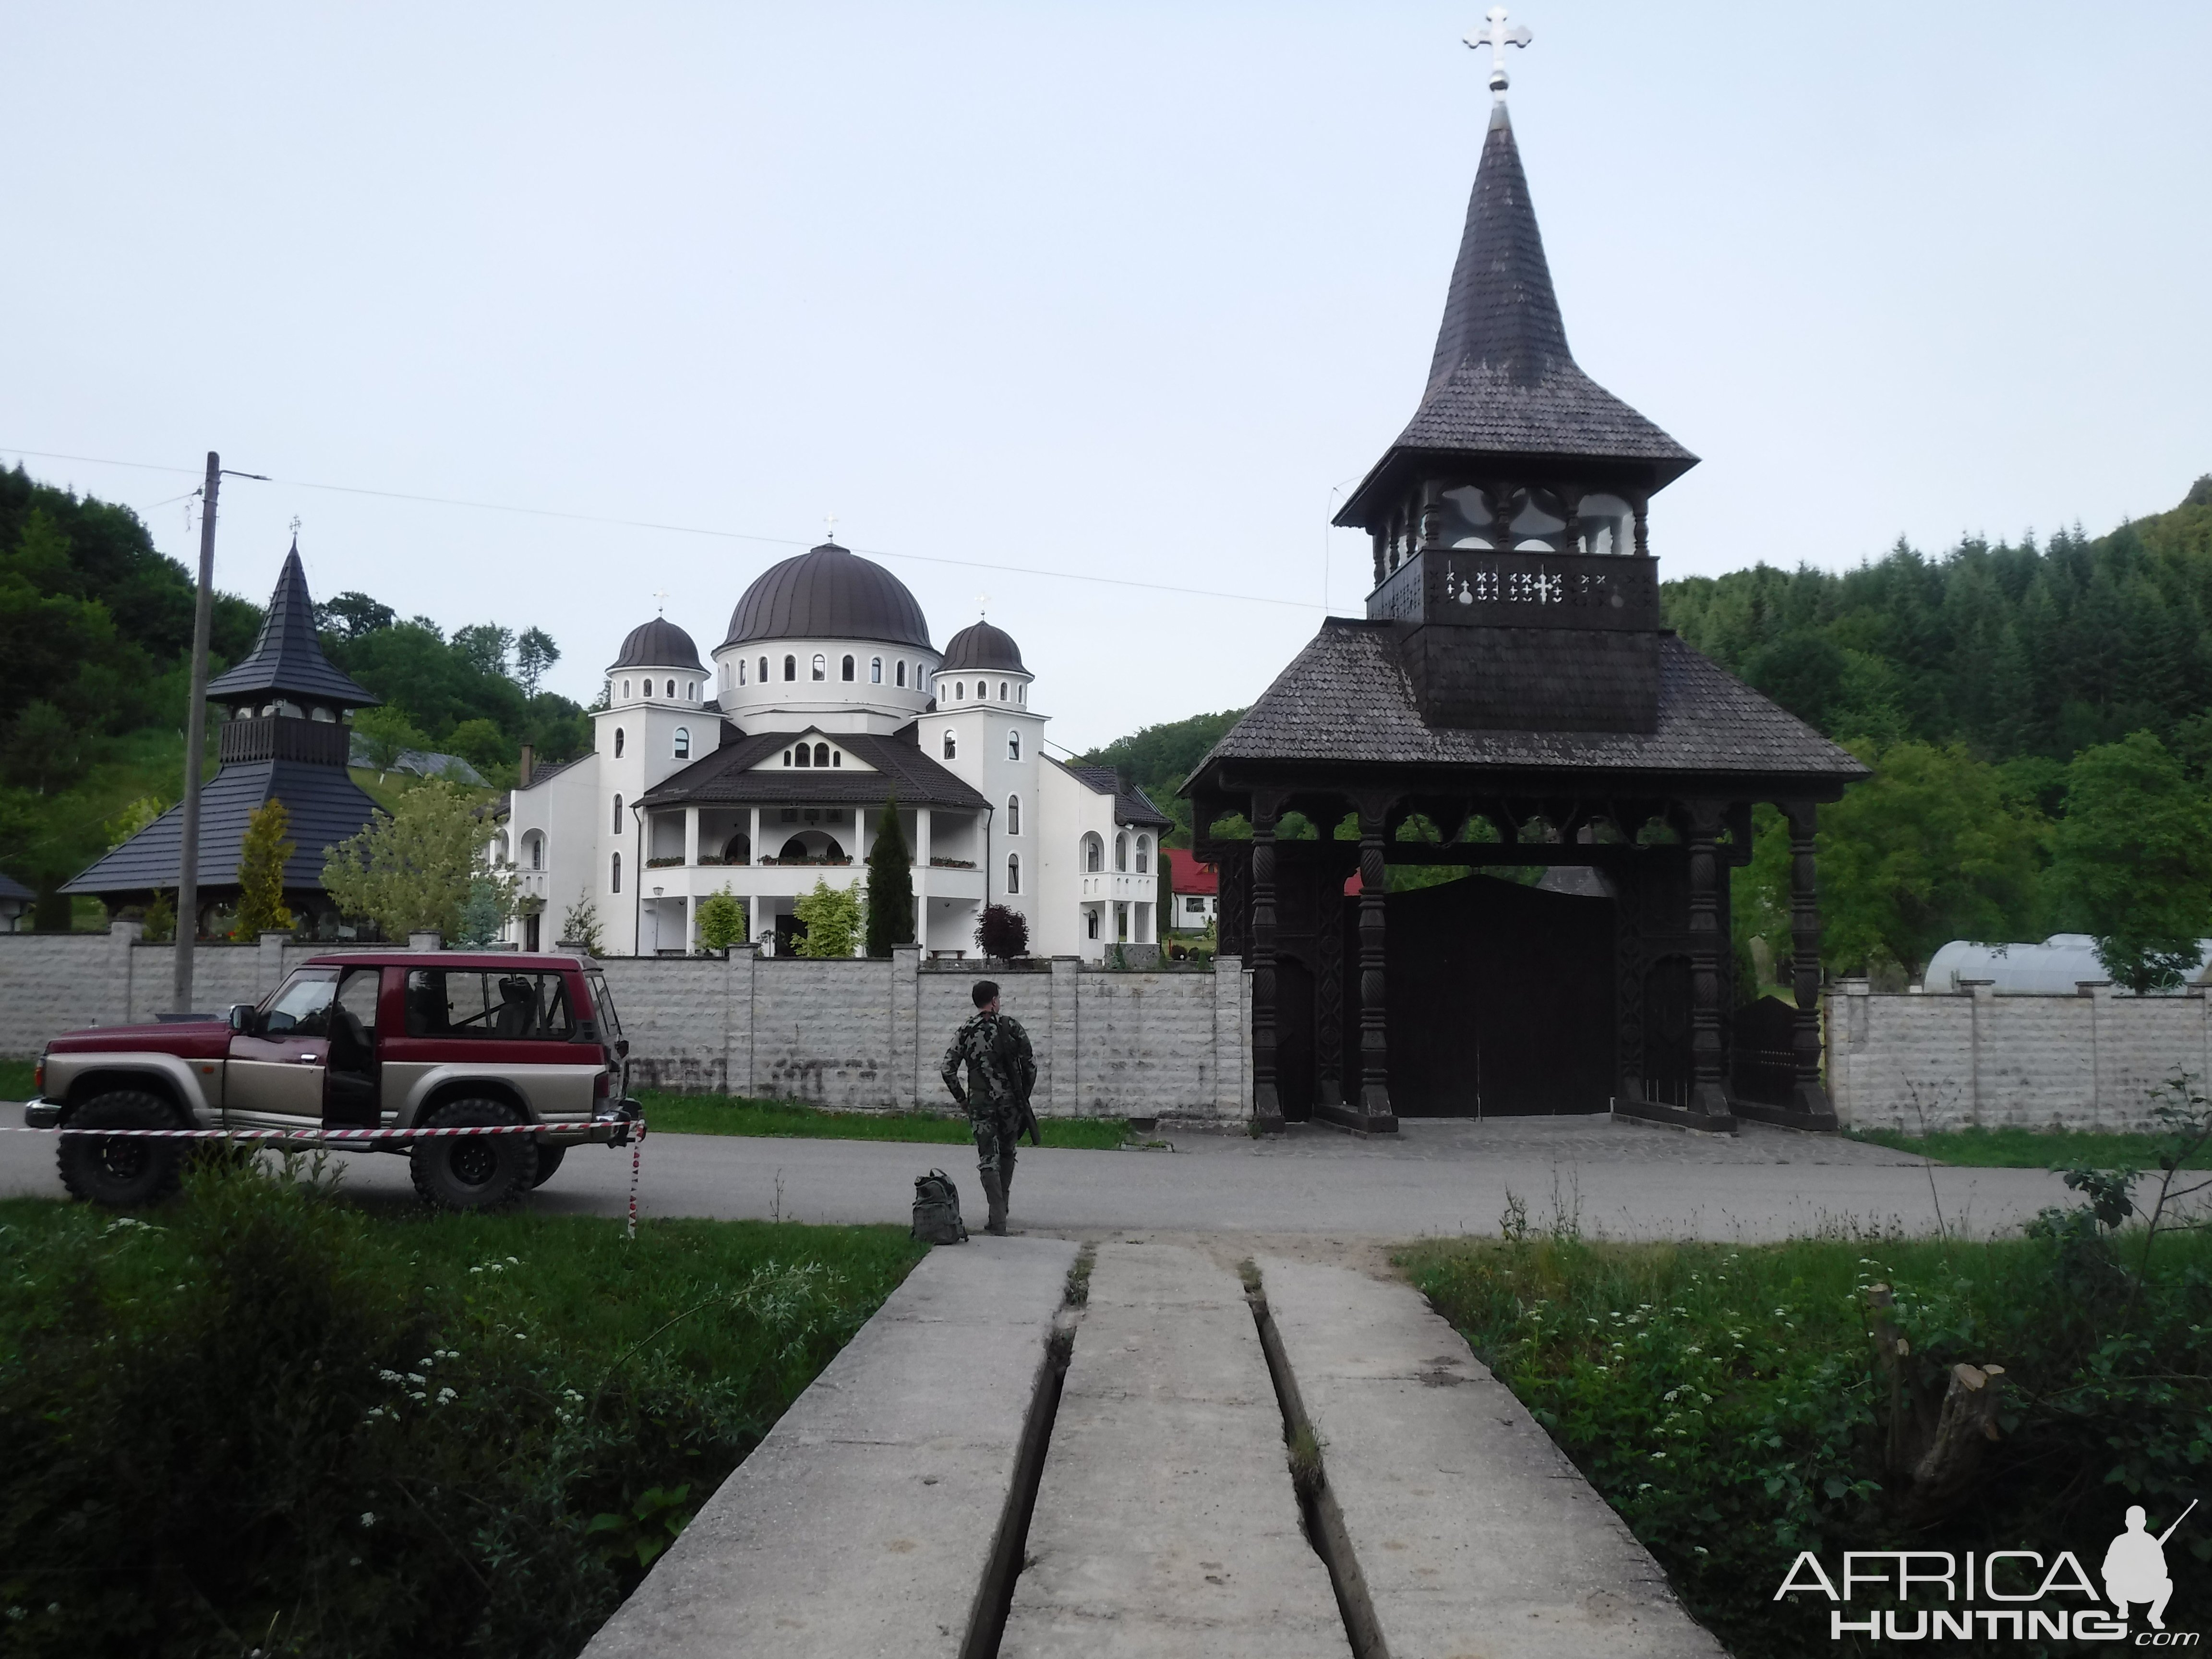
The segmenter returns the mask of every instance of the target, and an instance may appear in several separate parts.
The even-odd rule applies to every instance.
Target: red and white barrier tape
[[[38,1127],[19,1125],[0,1126],[0,1129],[20,1133],[104,1138],[181,1139],[274,1142],[294,1140],[357,1144],[383,1139],[450,1138],[508,1134],[538,1134],[556,1133],[581,1126],[526,1124],[404,1128],[202,1129],[143,1129],[85,1127]],[[635,1124],[641,1139],[643,1123]]]
[[[632,1179],[629,1201],[628,1238],[634,1241],[636,1235],[637,1214],[637,1198],[641,1157],[641,1148],[646,1132],[644,1121],[641,1119],[636,1125],[637,1133],[633,1141],[633,1163]]]

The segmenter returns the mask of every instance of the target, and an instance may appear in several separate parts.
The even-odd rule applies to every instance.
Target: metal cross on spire
[[[835,544],[835,527],[836,521],[836,515],[832,513],[825,515],[825,523],[827,530],[827,538],[830,543]]]
[[[1493,7],[1487,14],[1485,27],[1465,38],[1465,44],[1472,49],[1491,48],[1494,56],[1489,86],[1498,103],[1504,101],[1508,83],[1504,52],[1507,46],[1527,47],[1533,36],[1526,25],[1508,25],[1505,7]]]
[[[656,590],[653,595],[658,603],[658,614],[665,617],[665,601],[670,595],[666,591]]]
[[[982,593],[975,596],[979,607],[979,616],[987,616],[990,596],[987,593]]]

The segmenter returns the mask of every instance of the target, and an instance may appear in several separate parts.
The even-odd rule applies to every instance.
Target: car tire
[[[60,1139],[58,1163],[62,1182],[73,1198],[108,1206],[133,1206],[155,1203],[173,1195],[179,1187],[183,1142],[135,1138],[102,1140],[82,1135],[64,1134]],[[143,1091],[128,1090],[100,1094],[73,1109],[61,1126],[68,1129],[173,1129],[183,1127],[169,1102]]]
[[[564,1146],[541,1143],[537,1146],[538,1163],[537,1170],[532,1182],[532,1188],[542,1187],[561,1166],[567,1149]]]
[[[515,1202],[535,1184],[540,1152],[530,1135],[436,1138],[418,1141],[410,1153],[411,1180],[419,1197],[434,1207],[459,1211],[486,1210]],[[419,1127],[447,1128],[513,1124],[524,1121],[514,1109],[494,1099],[473,1098],[455,1101],[441,1108]]]

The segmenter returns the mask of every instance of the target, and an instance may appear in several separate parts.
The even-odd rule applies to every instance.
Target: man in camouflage
[[[945,1056],[941,1073],[947,1089],[966,1109],[979,1154],[979,1177],[989,1206],[986,1232],[1005,1236],[1018,1144],[1037,1072],[1030,1042],[1019,1023],[1000,1012],[998,985],[986,980],[974,985],[971,994],[977,1011],[959,1030]],[[963,1063],[966,1068],[966,1087],[960,1079]]]

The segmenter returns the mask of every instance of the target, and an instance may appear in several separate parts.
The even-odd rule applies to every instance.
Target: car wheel
[[[64,1187],[76,1199],[112,1206],[132,1206],[156,1202],[174,1194],[179,1184],[182,1143],[132,1137],[103,1139],[84,1135],[62,1135],[58,1163]],[[62,1127],[70,1129],[174,1129],[182,1126],[168,1102],[142,1091],[118,1091],[93,1097],[69,1114]]]
[[[540,1152],[529,1135],[514,1134],[427,1139],[416,1143],[410,1152],[411,1179],[419,1196],[432,1206],[454,1210],[483,1210],[514,1202],[534,1186]],[[441,1108],[421,1127],[447,1128],[513,1124],[523,1121],[514,1109],[492,1099],[460,1099]]]
[[[537,1146],[538,1161],[537,1170],[532,1183],[533,1188],[541,1187],[550,1178],[561,1165],[567,1149],[564,1146],[540,1144]]]

